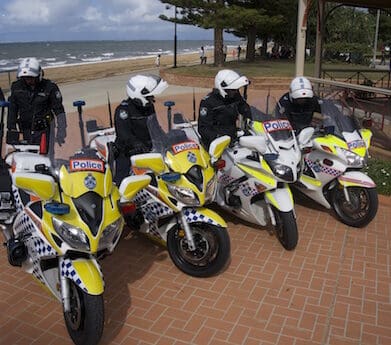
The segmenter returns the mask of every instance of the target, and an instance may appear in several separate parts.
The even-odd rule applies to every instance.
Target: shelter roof
[[[375,8],[391,8],[391,0],[325,0],[328,2],[333,2],[346,5],[362,7]]]

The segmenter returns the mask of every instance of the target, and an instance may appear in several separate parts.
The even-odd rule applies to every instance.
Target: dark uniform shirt
[[[300,132],[304,128],[311,126],[312,121],[314,112],[321,113],[321,107],[319,98],[315,96],[303,105],[297,104],[290,101],[289,97],[289,93],[285,93],[280,99],[277,104],[276,111],[276,116],[281,118],[282,117],[286,117],[290,122],[294,130]]]
[[[237,132],[236,122],[240,113],[247,118],[251,118],[251,111],[249,106],[241,96],[239,93],[235,99],[222,97],[217,89],[212,89],[214,90],[201,100],[200,105],[198,123],[198,130],[201,136],[203,144],[208,148],[211,142],[216,138],[225,135],[229,135],[233,141],[236,137],[236,130]]]
[[[65,112],[62,102],[62,95],[57,85],[53,82],[43,78],[33,90],[22,78],[12,83],[11,88],[10,105],[7,125],[8,129],[16,129],[16,124],[19,125],[20,130],[34,130],[34,126],[38,124],[42,125],[42,120],[51,120],[53,114],[58,115]]]
[[[127,99],[121,102],[121,104],[116,108],[115,115],[115,122],[116,138],[115,142],[116,146],[120,152],[130,155],[138,151],[142,152],[151,150],[151,140],[147,124],[148,116],[155,113],[154,105],[150,103],[144,107],[138,100]]]

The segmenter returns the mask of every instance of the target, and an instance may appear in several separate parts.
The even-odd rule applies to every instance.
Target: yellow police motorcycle
[[[345,113],[342,105],[334,100],[323,100],[321,106],[322,114],[314,114],[321,116],[312,142],[312,147],[308,148],[303,155],[303,166],[302,173],[298,182],[293,185],[296,189],[314,201],[328,209],[333,209],[340,220],[347,225],[355,227],[363,227],[370,223],[377,213],[378,205],[378,198],[375,182],[360,170],[365,166],[372,134],[370,130],[361,128],[353,117]]]
[[[18,266],[30,274],[50,293],[62,302],[65,323],[70,336],[76,345],[97,344],[102,335],[104,324],[104,279],[98,260],[113,251],[119,241],[124,223],[119,208],[119,199],[129,200],[142,188],[149,184],[150,176],[138,176],[126,178],[118,189],[112,182],[112,174],[109,164],[91,148],[86,148],[80,110],[83,102],[75,102],[79,110],[80,137],[78,129],[77,116],[68,116],[68,141],[60,146],[54,142],[55,135],[54,120],[50,132],[43,135],[40,149],[42,154],[21,150],[17,145],[13,145],[15,150],[7,154],[6,161],[12,170],[13,192],[16,211],[10,224],[2,226],[6,241],[9,263],[14,266]]]
[[[130,220],[129,224],[155,240],[166,245],[171,259],[178,268],[187,274],[198,277],[206,277],[214,275],[221,271],[228,264],[230,256],[230,241],[225,222],[218,214],[202,206],[213,200],[217,182],[215,173],[219,162],[219,158],[231,139],[227,136],[217,139],[211,144],[210,155],[193,139],[197,136],[188,135],[182,130],[169,129],[166,133],[162,128],[156,115],[151,115],[148,119],[148,126],[153,145],[152,152],[132,156],[131,161],[133,169],[136,174],[141,168],[143,173],[149,173],[152,179],[148,187],[138,193],[135,199],[137,213],[124,218]]]

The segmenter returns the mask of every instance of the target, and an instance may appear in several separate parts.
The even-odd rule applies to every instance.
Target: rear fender
[[[104,282],[102,273],[99,265],[95,259],[80,259],[72,260],[68,258],[63,260],[61,267],[61,276],[65,277],[74,281],[76,285],[84,291],[91,295],[99,295],[103,293],[104,289]]]

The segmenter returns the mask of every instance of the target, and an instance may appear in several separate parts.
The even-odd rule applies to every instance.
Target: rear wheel
[[[347,187],[347,191],[349,196],[350,202],[346,200],[343,187],[339,185],[333,189],[331,193],[331,204],[337,215],[340,220],[347,225],[354,227],[363,227],[370,223],[376,215],[378,207],[378,199],[377,190],[374,188],[352,187]]]
[[[184,231],[179,226],[169,231],[167,235],[167,246],[169,254],[175,265],[183,272],[192,276],[199,277],[208,277],[216,274],[222,270],[228,263],[230,258],[230,239],[226,228],[216,227],[205,223],[199,224],[191,223],[189,225],[191,229],[196,247],[194,251],[190,250]]]
[[[296,219],[293,211],[285,212],[280,211],[273,207],[273,212],[276,220],[275,231],[277,237],[279,241],[286,250],[293,250],[297,246],[298,240],[298,233]]]
[[[104,304],[103,295],[90,295],[78,288],[74,282],[70,281],[70,312],[64,312],[65,323],[70,336],[76,345],[93,345],[98,343],[103,333],[104,321]]]

